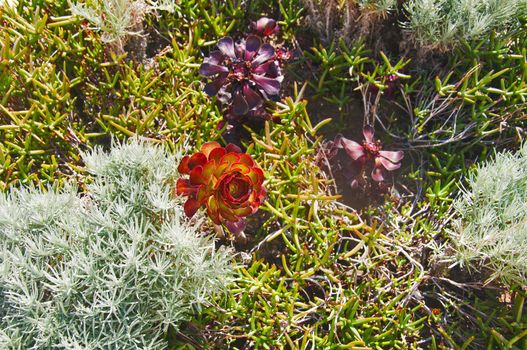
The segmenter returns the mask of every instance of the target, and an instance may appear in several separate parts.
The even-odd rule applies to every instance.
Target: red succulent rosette
[[[201,206],[205,205],[209,216],[216,225],[224,224],[228,227],[243,227],[243,218],[256,212],[265,197],[266,190],[263,185],[264,175],[262,170],[248,154],[242,153],[240,148],[232,144],[222,147],[216,142],[208,142],[202,146],[201,151],[191,156],[184,156],[177,170],[183,175],[189,175],[188,179],[181,178],[177,180],[176,191],[178,195],[189,196],[183,208],[187,216],[192,217]]]

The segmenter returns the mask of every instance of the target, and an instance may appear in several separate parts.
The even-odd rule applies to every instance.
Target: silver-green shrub
[[[526,8],[527,0],[411,0],[404,4],[408,19],[403,26],[409,30],[409,35],[420,47],[435,50],[445,50],[457,45],[462,41],[467,41],[479,39],[493,29],[504,29],[518,23],[518,19],[527,14]]]
[[[141,35],[142,31],[142,23],[146,14],[156,10],[160,10],[174,12],[176,8],[176,0],[73,0],[70,4],[70,9],[73,14],[85,18],[92,26],[96,30],[101,31],[101,40],[106,43],[114,45],[117,49],[122,49],[128,38],[127,37]]]
[[[200,306],[206,305],[212,295],[223,290],[231,277],[230,250],[215,248],[214,241],[200,233],[200,218],[191,221],[185,217],[182,204],[172,193],[181,154],[171,154],[159,147],[135,141],[128,144],[115,145],[109,153],[97,150],[82,156],[91,175],[87,180],[87,191],[83,195],[73,186],[60,190],[41,191],[35,188],[13,190],[0,196],[0,349],[166,349],[166,334],[169,327],[175,328]]]
[[[454,202],[454,207],[459,217],[453,239],[456,248],[458,261],[472,269],[482,269],[492,272],[489,281],[498,279],[507,285],[527,285],[527,143],[516,153],[503,153],[497,154],[496,158],[481,165],[468,177],[468,186]]]
[[[125,38],[131,35],[139,35],[142,29],[142,23],[144,16],[148,10],[147,4],[142,0],[89,0],[85,1],[78,1],[70,3],[71,12],[75,15],[79,15],[89,21],[93,28],[102,32],[101,38],[104,43],[114,43],[118,46],[123,46]]]

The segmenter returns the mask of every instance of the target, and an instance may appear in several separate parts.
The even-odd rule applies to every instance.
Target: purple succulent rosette
[[[374,140],[374,129],[370,126],[365,126],[363,129],[364,140],[361,144],[352,140],[350,140],[341,136],[336,139],[335,143],[336,147],[344,149],[350,158],[354,161],[357,168],[359,169],[358,174],[362,173],[367,163],[373,163],[373,168],[371,174],[372,179],[377,182],[381,182],[384,181],[384,171],[393,171],[400,168],[401,164],[400,163],[404,156],[403,151],[388,151],[382,150],[382,146],[380,140]],[[352,181],[352,186],[355,187],[359,184],[356,179]]]
[[[279,31],[279,26],[276,21],[276,20],[269,18],[265,17],[261,17],[258,21],[252,23],[253,30],[255,34],[259,36],[264,37],[270,36],[278,33]]]
[[[232,106],[232,115],[237,116],[242,116],[263,106],[264,100],[278,100],[283,77],[279,62],[276,58],[274,46],[263,42],[258,36],[250,35],[244,40],[237,43],[230,37],[221,38],[217,45],[219,50],[213,51],[204,61],[200,68],[200,75],[213,79],[206,85],[204,91],[210,96],[218,95],[219,100],[224,104]]]

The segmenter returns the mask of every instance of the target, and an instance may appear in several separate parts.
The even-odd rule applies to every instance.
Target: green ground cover
[[[171,4],[173,11],[154,10],[141,21],[141,35],[129,35],[126,43],[107,43],[85,18],[72,15],[67,1],[21,0],[17,5],[0,7],[0,190],[5,191],[23,186],[58,187],[75,180],[83,191],[87,173],[80,154],[97,146],[109,148],[112,141],[140,137],[173,150],[183,147],[191,155],[209,140],[227,144],[221,104],[203,92],[205,79],[199,73],[201,63],[223,36],[243,37],[252,22],[264,15],[279,20],[280,32],[273,40],[303,53],[285,67],[280,101],[268,103],[271,118],[258,127],[242,129],[248,135],[239,142],[265,172],[267,195],[257,214],[249,217],[245,241],[226,236],[216,243],[236,248],[234,281],[206,307],[196,310],[194,318],[166,334],[171,349],[527,349],[527,314],[524,310],[525,287],[493,281],[487,284],[488,272],[457,264],[452,234],[456,217],[451,205],[472,169],[501,150],[517,150],[525,137],[524,125],[527,90],[527,29],[522,17],[509,26],[498,26],[447,45],[420,47],[418,40],[409,40],[403,5],[370,19],[364,30],[342,31],[336,19],[332,31],[341,35],[329,39],[316,24],[325,22],[311,7],[317,1],[222,1],[180,0]],[[342,150],[330,160],[331,142],[337,134],[359,141],[364,124],[375,125],[376,135],[388,149],[404,151],[401,169],[390,172],[384,189],[367,176],[361,189],[352,189],[346,176],[348,159]],[[202,229],[210,234],[215,228],[206,223]],[[330,1],[332,11],[345,11]]]

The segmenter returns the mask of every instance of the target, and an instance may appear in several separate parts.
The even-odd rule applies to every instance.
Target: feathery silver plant
[[[472,269],[484,269],[491,272],[488,282],[497,278],[506,285],[527,285],[527,143],[516,153],[503,153],[497,154],[496,158],[479,166],[468,179],[468,189],[464,189],[454,203],[454,208],[460,218],[456,223],[456,231],[453,235],[453,240],[457,253],[458,262]]]
[[[142,27],[142,23],[144,16],[148,10],[147,4],[142,0],[88,0],[84,2],[79,1],[70,3],[70,7],[72,14],[80,16],[90,22],[94,29],[102,32],[101,38],[104,43],[115,43],[119,46],[124,45],[124,40],[127,36],[140,34]]]
[[[478,39],[493,29],[502,29],[510,26],[521,17],[527,14],[527,0],[411,0],[404,5],[409,19],[401,25],[409,30],[410,36],[423,48],[444,50],[455,46],[462,40],[468,41]]]
[[[169,154],[162,148],[135,141],[128,144],[115,145],[108,154],[98,150],[82,155],[91,175],[86,194],[80,195],[74,185],[61,190],[40,191],[34,188],[13,190],[0,196],[0,349],[165,349],[167,328],[175,328],[199,306],[206,305],[212,294],[222,292],[231,278],[230,249],[215,249],[213,240],[200,233],[200,219],[188,220],[184,214],[182,202],[171,195],[181,154]]]
[[[97,30],[102,32],[101,39],[103,42],[114,45],[118,48],[122,49],[128,37],[133,36],[141,35],[144,16],[154,11],[158,10],[174,12],[176,8],[176,0],[75,0],[69,3],[72,14],[85,18],[91,24],[93,29]]]

